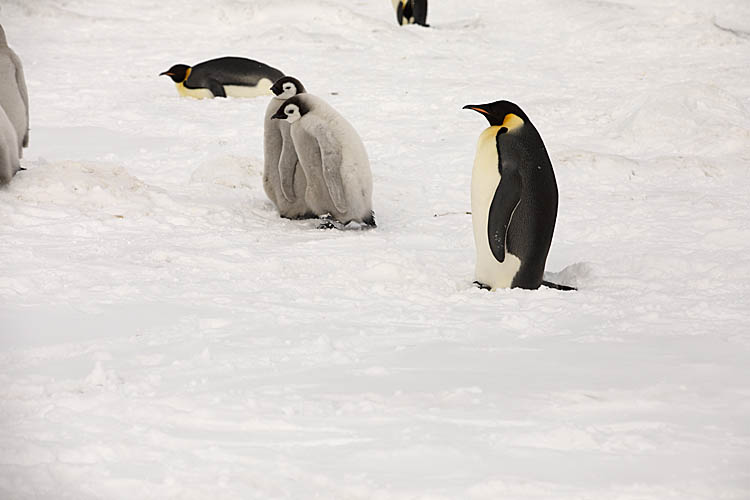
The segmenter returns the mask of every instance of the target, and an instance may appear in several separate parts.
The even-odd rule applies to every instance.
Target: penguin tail
[[[370,227],[371,228],[376,228],[377,224],[374,217],[374,212],[372,211],[371,210],[369,215],[363,219],[363,223]]]
[[[563,291],[577,291],[577,288],[565,285],[558,284],[551,282],[543,280],[540,285],[550,288]]]

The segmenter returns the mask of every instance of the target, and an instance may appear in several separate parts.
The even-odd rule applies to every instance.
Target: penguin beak
[[[481,106],[475,105],[467,105],[462,108],[463,109],[470,109],[481,113],[487,115],[491,114],[490,113],[480,107]]]
[[[275,114],[271,116],[271,119],[286,119],[286,115],[283,111],[283,109],[279,109]]]
[[[170,71],[166,71],[161,73],[160,72],[159,76],[167,75],[168,76],[174,76],[174,73],[168,72]]]

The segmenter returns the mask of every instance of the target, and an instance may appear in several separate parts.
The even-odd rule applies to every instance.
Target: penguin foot
[[[317,229],[324,230],[333,229],[337,229],[337,227],[334,223],[333,221],[327,220],[322,221],[317,227]]]
[[[577,288],[565,285],[557,284],[552,282],[546,281],[543,280],[541,284],[543,286],[554,289],[564,291],[577,291]]]
[[[480,289],[485,290],[491,291],[492,289],[492,287],[482,283],[478,281],[474,281],[473,284]]]

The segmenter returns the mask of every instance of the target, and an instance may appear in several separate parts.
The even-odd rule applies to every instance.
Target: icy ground
[[[750,6],[747,1],[446,0],[430,2],[430,29],[399,27],[387,0],[181,0],[1,0],[0,20],[25,66],[31,101],[31,140],[22,171],[0,194],[0,499],[228,499],[747,500],[750,495]],[[313,223],[279,220],[261,187],[262,119],[268,99],[199,101],[179,98],[171,80],[156,75],[176,63],[195,63],[225,54],[256,58],[294,75],[340,110],[358,128],[371,157],[378,229],[367,232],[318,231]],[[555,165],[561,205],[547,268],[554,279],[581,287],[578,292],[512,290],[488,293],[472,287],[474,254],[469,208],[469,184],[476,140],[486,123],[460,106],[503,98],[520,103],[542,134]]]

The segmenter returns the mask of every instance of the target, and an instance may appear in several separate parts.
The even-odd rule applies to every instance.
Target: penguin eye
[[[291,115],[293,114],[293,110],[291,109],[286,109],[285,112],[287,115]]]

